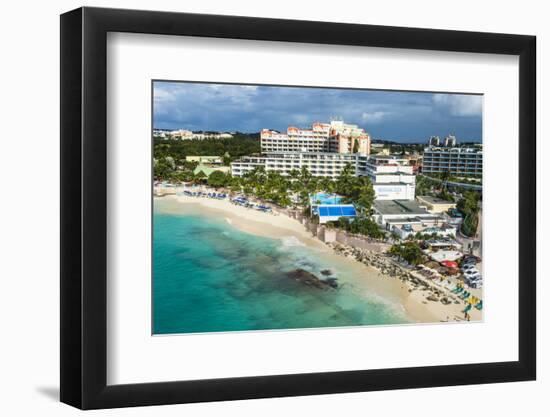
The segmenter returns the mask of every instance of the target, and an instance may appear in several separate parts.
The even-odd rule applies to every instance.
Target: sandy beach
[[[202,213],[207,211],[224,219],[233,226],[247,233],[265,237],[281,239],[291,237],[296,238],[302,243],[323,252],[328,260],[336,256],[340,262],[343,258],[356,268],[361,277],[372,291],[381,297],[398,300],[405,312],[414,322],[423,323],[456,322],[464,321],[464,315],[462,311],[466,305],[462,302],[444,305],[440,302],[427,300],[432,291],[412,285],[407,281],[384,274],[379,270],[371,266],[366,265],[351,256],[344,256],[312,235],[300,222],[283,214],[262,212],[233,204],[230,201],[181,195],[170,195],[159,198],[169,201],[168,210],[178,214],[182,209],[180,205],[185,205],[185,209]],[[470,311],[472,321],[481,321],[482,313],[473,307]]]

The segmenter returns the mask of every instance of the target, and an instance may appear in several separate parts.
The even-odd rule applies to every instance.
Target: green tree
[[[371,214],[372,205],[375,199],[375,192],[373,186],[369,177],[364,176],[356,178],[356,183],[353,188],[353,193],[351,196],[353,202],[363,213],[367,214]]]
[[[357,177],[355,174],[355,168],[348,163],[342,170],[336,181],[335,188],[338,193],[344,197],[343,202],[354,204],[358,210],[365,214],[370,214],[373,203],[375,199],[375,191],[369,177],[365,176]]]
[[[222,159],[225,166],[229,166],[231,162],[231,157],[229,153],[229,152],[226,151],[224,154]]]
[[[475,236],[477,230],[478,224],[479,202],[479,194],[473,191],[467,191],[463,194],[463,198],[457,203],[457,207],[464,215],[464,220],[461,226],[461,232],[465,235],[469,237]]]
[[[360,234],[374,238],[378,239],[383,237],[386,235],[371,218],[367,216],[358,216],[351,220],[345,217],[340,217],[334,226],[346,231],[356,234]]]
[[[335,189],[335,182],[329,177],[324,177],[319,180],[319,184],[318,184],[320,189],[328,193],[334,193]]]
[[[408,241],[406,242],[392,245],[388,252],[392,255],[396,256],[400,259],[403,259],[412,265],[417,265],[421,263],[425,260],[425,256],[421,248],[416,242],[412,241]]]
[[[201,170],[201,171],[196,174],[194,178],[194,181],[197,183],[204,183],[207,179],[208,178],[206,174]]]
[[[154,162],[154,178],[157,180],[167,180],[172,172],[172,170],[170,167],[163,158],[161,159],[156,159]]]
[[[208,185],[209,185],[216,188],[222,187],[226,185],[228,181],[226,174],[221,171],[216,170],[211,173],[208,177],[207,181]]]
[[[355,179],[355,168],[351,164],[347,164],[342,170],[340,174],[336,180],[336,192],[341,195],[346,196],[349,194]]]

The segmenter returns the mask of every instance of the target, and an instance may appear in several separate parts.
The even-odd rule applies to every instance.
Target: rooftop
[[[380,214],[385,215],[408,215],[412,216],[425,215],[432,215],[416,201],[412,200],[378,200],[374,202],[374,207]]]
[[[424,153],[429,151],[434,152],[444,152],[459,153],[478,154],[482,154],[483,152],[482,148],[478,147],[454,147],[434,146],[429,146],[424,149]]]
[[[207,176],[209,176],[212,172],[216,171],[220,171],[224,173],[225,173],[229,172],[230,168],[226,166],[211,166],[200,164],[193,171],[196,176],[201,171]]]
[[[409,160],[401,156],[391,155],[385,155],[376,154],[368,156],[368,162],[375,165],[409,165]]]
[[[454,205],[455,203],[451,201],[445,200],[438,197],[430,196],[417,196],[417,199],[422,200],[431,204],[445,204]]]
[[[354,206],[350,204],[344,204],[340,205],[319,205],[317,209],[318,211],[319,217],[352,217],[356,216],[356,210]]]

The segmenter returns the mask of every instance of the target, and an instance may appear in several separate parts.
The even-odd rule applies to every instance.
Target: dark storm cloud
[[[167,82],[154,82],[154,128],[254,132],[267,128],[284,131],[290,124],[305,128],[315,121],[329,122],[332,117],[342,118],[345,122],[357,124],[365,129],[375,138],[403,141],[423,141],[432,135],[444,136],[449,133],[455,134],[459,140],[481,140],[482,122],[482,97],[470,95],[334,89],[282,87]]]

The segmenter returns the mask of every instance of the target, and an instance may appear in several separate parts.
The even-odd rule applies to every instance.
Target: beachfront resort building
[[[483,153],[481,147],[450,147],[428,146],[424,151],[422,166],[422,172],[425,174],[441,173],[448,172],[452,175],[461,176],[481,176],[483,172]]]
[[[284,176],[289,176],[292,170],[301,170],[304,166],[313,176],[320,177],[329,177],[334,179],[338,177],[346,165],[350,164],[355,168],[357,176],[357,170],[359,155],[355,154],[348,154],[321,152],[270,152],[260,156],[245,156],[231,163],[231,172],[233,176],[240,177],[258,167],[263,167],[267,172],[272,171],[278,172]]]
[[[311,129],[304,129],[292,126],[288,127],[286,133],[282,133],[274,130],[267,129],[263,129],[260,134],[261,148],[262,153],[286,152],[344,153],[346,154],[357,153],[361,155],[368,155],[370,151],[371,140],[370,135],[357,125],[347,124],[339,120],[334,120],[329,123],[321,123],[317,122],[312,124]]]
[[[358,165],[357,169],[358,175],[366,175],[371,179],[377,200],[414,200],[415,194],[416,178],[413,171],[413,167],[407,159],[394,156],[373,155],[366,158],[358,159]]]
[[[351,164],[356,176],[367,176],[371,179],[377,200],[415,200],[415,176],[413,172],[413,167],[409,165],[407,160],[391,156],[364,156],[359,154],[315,152],[272,152],[259,156],[246,156],[231,163],[231,172],[233,176],[240,177],[258,167],[263,167],[267,172],[275,171],[284,176],[289,176],[292,170],[301,170],[304,166],[315,177],[328,177],[334,179],[338,177],[346,165]]]

